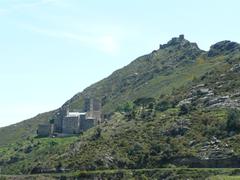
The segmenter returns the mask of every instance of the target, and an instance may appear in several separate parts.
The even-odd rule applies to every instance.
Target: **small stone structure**
[[[51,125],[49,124],[42,124],[38,126],[38,128],[37,132],[38,136],[45,137],[45,136],[49,136],[51,131]]]
[[[96,125],[101,123],[102,118],[100,117],[102,116],[101,111],[101,102],[95,99],[86,98],[84,103],[83,112],[75,111],[76,112],[71,112],[67,109],[65,113],[62,114],[59,118],[55,120],[53,125],[52,126],[48,124],[44,125],[39,125],[37,132],[38,136],[49,136],[53,134],[59,134],[63,135],[78,134]]]

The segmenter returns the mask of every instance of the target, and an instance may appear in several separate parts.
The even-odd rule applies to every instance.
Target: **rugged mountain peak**
[[[199,49],[196,43],[192,43],[184,38],[184,37],[183,33],[182,35],[179,35],[179,37],[176,37],[172,38],[170,41],[169,40],[167,44],[160,45],[160,49],[162,49],[171,48],[171,47],[179,49],[184,48],[190,47],[192,49]]]
[[[240,51],[240,44],[231,41],[225,40],[226,41],[222,41],[215,44],[211,46],[209,51],[208,54],[209,57],[212,57],[223,54],[227,54],[235,52]]]

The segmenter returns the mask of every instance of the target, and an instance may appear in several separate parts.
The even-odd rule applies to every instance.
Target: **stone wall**
[[[95,120],[93,119],[87,119],[85,118],[83,119],[84,118],[80,119],[80,131],[85,131],[90,128],[94,126],[94,124]]]
[[[84,131],[94,126],[95,125],[100,124],[102,119],[101,116],[101,101],[97,100],[98,99],[85,98],[84,103],[83,112],[86,112],[86,117],[81,116],[83,115],[73,117],[68,116],[69,112],[68,111],[68,107],[63,107],[58,110],[55,114],[53,118],[54,120],[54,133],[74,134],[80,133],[80,131]],[[82,112],[78,110],[73,112]]]
[[[49,124],[43,124],[38,126],[37,135],[41,137],[46,137],[50,135],[51,127],[51,125]]]
[[[67,109],[62,107],[62,108],[59,109],[56,113],[53,118],[54,120],[54,132],[62,133],[60,132],[62,132],[63,120],[64,118],[67,114]]]
[[[91,112],[87,112],[86,117],[88,119],[94,119],[94,125],[100,124],[102,119],[101,115],[102,117],[101,111],[89,111]]]
[[[70,117],[66,116],[63,120],[62,133],[67,134],[75,134],[79,133],[80,122],[79,117],[79,116],[74,117]]]
[[[92,99],[86,98],[85,101],[84,106],[84,110],[85,112],[92,111],[101,111],[101,103],[100,101],[96,99]]]

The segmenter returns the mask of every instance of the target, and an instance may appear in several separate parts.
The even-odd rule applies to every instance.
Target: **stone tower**
[[[101,122],[101,102],[99,100],[95,99],[86,98],[85,101],[84,107],[84,111],[87,113],[87,117],[85,118],[90,119],[94,119],[95,123],[93,124],[97,124]]]

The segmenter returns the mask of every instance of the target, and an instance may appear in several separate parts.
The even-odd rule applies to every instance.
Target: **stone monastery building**
[[[39,125],[37,132],[38,136],[63,135],[79,134],[80,133],[96,125],[101,123],[101,102],[95,99],[91,99],[87,98],[89,99],[85,99],[83,112],[74,111],[70,112],[68,108],[64,114],[60,116],[57,116],[52,123]]]

